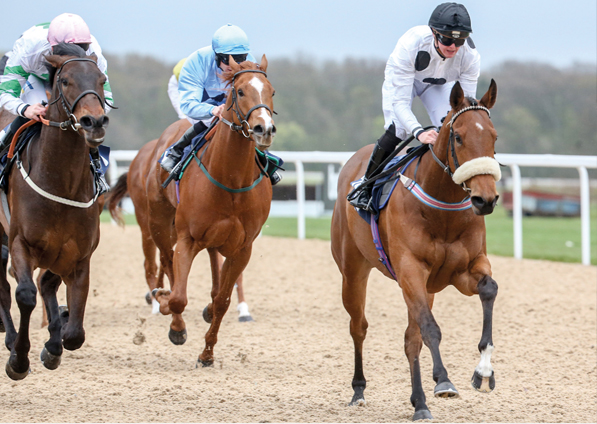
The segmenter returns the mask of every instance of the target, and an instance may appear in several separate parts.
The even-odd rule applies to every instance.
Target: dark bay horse
[[[484,215],[492,212],[498,197],[495,183],[500,177],[499,165],[494,158],[494,146],[497,136],[489,116],[489,110],[495,104],[498,88],[492,79],[489,89],[479,102],[465,97],[459,83],[454,84],[450,97],[451,110],[445,119],[434,147],[422,156],[417,170],[416,164],[409,166],[404,174],[409,185],[415,180],[425,193],[437,200],[455,205],[465,201],[469,195],[472,207],[460,211],[436,209],[422,202],[399,182],[386,208],[381,211],[379,219],[379,236],[391,265],[387,268],[380,260],[369,225],[346,200],[352,182],[364,174],[372,146],[363,147],[348,161],[340,174],[338,185],[338,197],[333,214],[331,233],[333,255],[343,278],[343,304],[350,316],[350,329],[355,351],[355,367],[352,385],[355,392],[350,405],[364,404],[365,377],[363,371],[362,349],[368,325],[365,315],[365,302],[368,277],[372,268],[376,268],[389,278],[393,278],[391,268],[402,291],[408,309],[408,326],[405,333],[405,352],[410,365],[412,391],[411,402],[415,409],[413,420],[433,419],[427,407],[420,372],[419,357],[423,343],[430,349],[433,362],[433,379],[437,383],[433,394],[440,397],[458,396],[458,392],[450,381],[440,355],[441,332],[431,312],[435,294],[450,284],[467,296],[479,295],[483,310],[483,325],[480,343],[481,360],[474,372],[472,383],[478,391],[489,392],[494,388],[495,382],[490,360],[493,349],[492,332],[492,312],[498,284],[491,278],[491,266],[486,254],[486,240]]]
[[[153,240],[149,228],[149,218],[148,203],[146,187],[150,169],[154,164],[150,159],[154,154],[158,140],[156,139],[144,145],[139,151],[131,163],[128,172],[121,175],[115,185],[111,190],[109,198],[109,209],[113,217],[120,225],[124,224],[118,205],[123,198],[128,193],[134,205],[136,218],[141,230],[142,248],[144,255],[144,261],[145,277],[149,290],[146,296],[147,303],[153,306],[153,313],[159,313],[159,303],[152,294],[154,290],[164,288],[164,275],[163,266],[156,264],[156,258],[157,246]],[[243,322],[252,321],[244,296],[242,273],[236,283],[238,298],[239,321]],[[183,119],[174,124],[179,130],[183,132],[190,127],[189,120]],[[221,255],[218,254],[220,267],[222,263]]]
[[[150,236],[160,252],[160,262],[171,283],[171,291],[162,289],[155,292],[162,314],[173,314],[168,338],[175,344],[183,344],[187,338],[186,325],[181,315],[187,304],[187,285],[189,272],[194,258],[203,249],[208,249],[212,274],[211,303],[204,309],[204,318],[211,324],[205,337],[206,345],[198,360],[204,367],[213,364],[213,351],[221,321],[229,306],[234,284],[249,262],[253,244],[268,216],[272,197],[272,187],[261,166],[256,160],[256,148],[262,151],[271,146],[275,132],[274,122],[272,118],[274,90],[266,76],[267,61],[264,55],[259,66],[249,61],[238,64],[230,60],[231,71],[223,74],[224,79],[229,82],[230,91],[222,118],[216,127],[214,136],[193,158],[186,169],[178,187],[173,183],[163,190],[162,184],[168,176],[157,161],[167,147],[179,139],[185,130],[178,121],[164,131],[151,153],[145,151],[138,168],[147,174],[145,188],[147,201],[146,216],[139,221],[144,235]],[[220,272],[218,252],[226,258]]]
[[[48,370],[59,366],[63,349],[74,350],[80,348],[85,339],[83,320],[89,285],[90,257],[99,243],[99,207],[90,162],[89,149],[97,147],[103,142],[108,119],[105,115],[103,89],[106,77],[98,68],[95,55],[86,56],[84,51],[76,45],[59,45],[54,48],[54,54],[47,57],[52,85],[52,91],[46,115],[47,120],[41,131],[17,157],[10,173],[7,196],[10,215],[0,209],[1,234],[8,233],[11,263],[17,280],[15,297],[21,316],[17,333],[10,314],[11,297],[4,264],[0,272],[0,315],[6,330],[5,344],[11,353],[6,366],[7,375],[14,380],[24,379],[30,370],[28,355],[30,349],[29,332],[30,316],[36,304],[36,289],[32,272],[37,268],[47,268],[41,279],[41,291],[48,313],[50,338],[42,351],[41,360]],[[67,286],[68,315],[59,312],[56,292],[62,280]]]

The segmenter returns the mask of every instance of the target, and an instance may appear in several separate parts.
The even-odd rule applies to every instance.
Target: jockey
[[[230,71],[229,60],[230,56],[238,63],[248,61],[257,62],[250,52],[248,37],[242,29],[232,24],[227,24],[216,31],[213,36],[211,45],[201,48],[193,53],[187,58],[182,67],[178,81],[178,91],[180,98],[180,110],[182,115],[194,123],[177,142],[166,151],[161,161],[162,168],[171,173],[182,158],[184,148],[188,146],[195,136],[205,131],[214,117],[220,118],[224,110],[227,95],[226,84],[220,77],[224,71]],[[269,177],[273,185],[281,180],[279,173],[275,172]]]
[[[75,43],[84,49],[88,55],[93,53],[98,57],[97,64],[99,69],[106,74],[107,62],[96,39],[91,35],[88,26],[81,17],[75,14],[65,13],[56,17],[49,23],[40,24],[32,27],[23,33],[15,43],[12,50],[5,55],[0,62],[0,69],[5,62],[5,66],[0,73],[0,107],[17,116],[10,128],[0,133],[0,152],[4,151],[9,144],[13,135],[21,125],[30,119],[40,122],[40,116],[44,117],[46,112],[47,96],[46,92],[50,86],[48,71],[46,67],[45,56],[52,54],[54,47],[60,43]],[[100,162],[99,151],[95,148],[91,148],[90,152],[96,173],[100,168]],[[112,104],[112,95],[109,82],[107,79],[104,88],[104,98]],[[106,191],[109,187],[102,174],[100,180],[101,190]],[[108,113],[109,107],[105,106],[105,112]]]
[[[420,143],[433,144],[439,134],[434,128],[424,131],[411,109],[414,97],[418,95],[424,105],[434,126],[440,128],[442,120],[451,109],[449,99],[451,90],[456,81],[459,81],[466,96],[476,97],[477,82],[480,71],[480,57],[472,40],[469,36],[472,31],[470,16],[463,5],[456,3],[443,3],[436,7],[431,16],[428,25],[416,26],[407,31],[399,40],[386,65],[384,82],[382,89],[385,133],[378,139],[371,155],[364,177],[365,182],[380,172],[376,169],[394,150],[399,143],[411,133]],[[348,194],[348,199],[351,205],[364,210],[370,210],[371,185]]]

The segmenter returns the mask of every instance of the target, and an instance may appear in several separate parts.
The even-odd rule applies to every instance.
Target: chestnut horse
[[[109,197],[109,209],[113,217],[120,225],[124,224],[118,205],[123,198],[128,193],[133,203],[136,218],[141,230],[142,248],[144,255],[144,262],[145,276],[149,291],[146,295],[146,300],[149,305],[153,305],[153,314],[159,313],[159,304],[153,295],[153,290],[164,288],[163,276],[164,277],[163,267],[156,264],[156,254],[157,248],[149,230],[148,220],[149,218],[146,186],[150,168],[155,164],[150,160],[159,140],[155,139],[144,145],[139,151],[131,163],[128,171],[120,176],[117,183],[111,189]],[[253,321],[244,297],[242,273],[236,283],[238,299],[239,321],[244,322]],[[183,133],[191,125],[186,118],[175,123]],[[218,254],[220,268],[222,264],[222,256]]]
[[[405,186],[396,188],[386,208],[381,211],[379,218],[379,237],[389,260],[388,268],[382,263],[374,242],[370,226],[345,199],[353,182],[364,174],[372,146],[363,147],[350,159],[341,171],[338,184],[338,198],[333,213],[331,233],[333,256],[342,275],[343,286],[342,293],[344,307],[350,315],[350,329],[355,351],[355,367],[352,385],[355,392],[350,405],[364,404],[365,377],[363,371],[362,349],[368,325],[365,315],[365,302],[368,277],[372,268],[376,268],[389,278],[395,278],[401,288],[408,310],[408,326],[405,333],[405,352],[410,365],[412,391],[411,402],[415,410],[413,420],[431,419],[421,381],[419,357],[423,343],[430,349],[433,362],[433,379],[437,384],[433,393],[440,397],[458,396],[458,392],[450,381],[439,352],[441,333],[431,311],[435,294],[450,284],[467,296],[478,294],[483,308],[483,327],[479,348],[481,360],[473,375],[472,384],[478,391],[489,392],[494,388],[495,382],[490,359],[493,350],[492,331],[492,312],[498,284],[491,278],[491,266],[486,254],[486,239],[484,215],[492,212],[498,197],[495,183],[500,177],[499,165],[493,157],[497,135],[489,116],[489,109],[495,104],[498,88],[492,79],[489,89],[479,102],[465,97],[459,83],[455,84],[450,95],[451,110],[445,119],[433,148],[423,155],[417,167],[410,165],[404,173]],[[422,191],[441,202],[460,205],[470,196],[472,208],[459,211],[437,209],[421,201],[405,187],[412,187],[416,180]]]
[[[45,368],[54,369],[59,366],[63,349],[74,350],[80,348],[85,339],[83,320],[89,285],[90,257],[99,243],[99,206],[90,161],[89,149],[97,147],[103,142],[108,119],[104,113],[103,86],[107,77],[98,69],[96,55],[87,56],[77,45],[58,45],[46,59],[49,64],[52,92],[46,115],[47,120],[39,135],[18,155],[9,175],[7,198],[10,215],[0,208],[1,236],[7,232],[11,261],[17,281],[15,297],[21,316],[17,333],[10,314],[11,296],[4,263],[0,272],[0,315],[6,331],[5,344],[11,352],[6,368],[7,375],[14,380],[25,379],[30,369],[28,354],[30,349],[29,330],[30,316],[36,305],[36,289],[32,272],[37,268],[47,268],[41,279],[41,292],[48,312],[50,337],[40,355]],[[67,286],[68,313],[60,313],[56,293],[62,280]]]
[[[208,249],[212,274],[211,303],[204,309],[204,318],[211,323],[205,337],[206,345],[198,360],[205,367],[213,364],[213,351],[221,321],[229,306],[234,284],[250,260],[253,244],[268,216],[272,197],[271,183],[256,159],[256,148],[262,151],[270,147],[275,133],[275,126],[272,118],[274,90],[266,76],[267,61],[264,55],[260,65],[247,61],[239,64],[230,59],[231,71],[223,74],[223,78],[229,83],[230,91],[222,118],[215,128],[214,137],[193,156],[178,185],[171,184],[165,189],[161,186],[169,174],[162,170],[158,160],[167,147],[180,138],[185,128],[179,121],[168,127],[160,137],[151,153],[144,156],[138,168],[145,170],[147,207],[139,225],[143,228],[144,244],[149,235],[160,251],[160,262],[171,283],[171,291],[162,289],[153,290],[162,314],[173,314],[168,338],[175,344],[183,344],[187,339],[186,325],[181,315],[187,304],[187,280],[193,260],[202,249]],[[218,252],[226,258],[220,271],[218,264]]]

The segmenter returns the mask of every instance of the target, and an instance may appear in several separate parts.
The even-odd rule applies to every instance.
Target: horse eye
[[[61,82],[63,86],[67,86],[68,85],[68,81],[64,79],[61,79],[60,82]]]
[[[240,89],[238,90],[238,94],[240,97],[244,96],[244,93],[242,89]]]
[[[275,96],[275,90],[272,94],[272,97]]]
[[[462,140],[460,136],[458,135],[460,134],[456,134],[455,137],[456,142],[461,145],[462,144]]]

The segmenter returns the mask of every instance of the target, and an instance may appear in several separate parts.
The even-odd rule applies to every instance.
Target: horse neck
[[[223,124],[218,124],[218,128],[209,144],[202,160],[212,177],[221,183],[230,187],[244,187],[249,185],[254,181],[256,172],[255,161],[255,144],[250,138],[246,138],[240,133],[232,130],[227,126]]]
[[[439,200],[450,203],[456,203],[461,201],[467,196],[460,186],[454,183],[450,176],[435,160],[432,155],[431,151],[423,156],[417,175],[417,182],[426,193]],[[454,166],[448,152],[449,138],[449,129],[446,123],[441,129],[437,139],[433,147],[433,151],[439,160],[444,164],[450,164],[450,169],[454,172]]]

